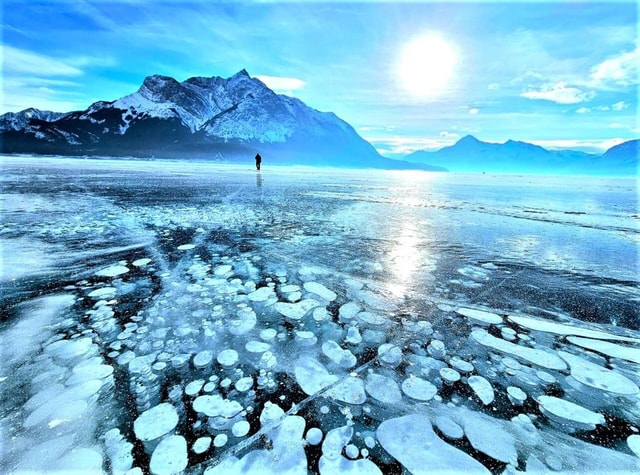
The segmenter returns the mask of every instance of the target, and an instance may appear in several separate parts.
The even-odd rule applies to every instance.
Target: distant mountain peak
[[[458,140],[457,144],[474,144],[479,143],[482,141],[478,140],[474,135],[468,134]]]
[[[246,69],[243,68],[232,76],[232,77],[236,77],[243,76],[250,77],[250,76]]]

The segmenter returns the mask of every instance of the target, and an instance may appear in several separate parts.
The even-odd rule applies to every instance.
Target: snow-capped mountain
[[[40,110],[33,108],[29,108],[22,111],[15,113],[10,112],[0,116],[0,132],[8,130],[21,130],[27,127],[27,126],[32,119],[51,122],[59,119],[67,114],[63,113]]]
[[[634,140],[626,142],[610,149],[602,155],[592,154],[571,150],[549,150],[539,146],[525,142],[509,140],[503,143],[494,143],[484,142],[468,134],[454,144],[436,151],[421,150],[405,156],[404,160],[414,163],[427,163],[434,166],[442,166],[452,171],[469,172],[530,173],[567,174],[596,174],[633,175],[637,173],[638,157],[638,141]]]
[[[181,82],[169,77],[157,75],[147,77],[138,91],[111,102],[96,102],[87,109],[55,117],[35,116],[23,125],[2,129],[2,152],[69,154],[74,155],[128,155],[146,157],[193,157],[235,160],[241,157],[251,159],[257,150],[270,162],[359,166],[387,168],[430,168],[422,164],[410,164],[384,158],[347,123],[332,113],[316,111],[297,99],[275,93],[259,80],[242,70],[229,78],[213,77],[194,77]]]

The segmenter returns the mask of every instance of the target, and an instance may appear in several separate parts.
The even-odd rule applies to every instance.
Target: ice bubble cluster
[[[340,473],[377,474],[403,470],[414,473],[608,472],[612,467],[632,474],[640,470],[638,334],[630,330],[580,322],[558,312],[530,307],[531,315],[492,308],[476,294],[438,293],[419,302],[404,300],[377,279],[386,269],[380,262],[353,262],[367,271],[347,275],[319,265],[300,266],[293,256],[277,249],[280,229],[273,229],[274,253],[256,253],[250,245],[236,247],[212,241],[217,231],[187,213],[196,222],[182,229],[155,216],[159,242],[169,250],[166,256],[137,249],[131,257],[95,262],[86,279],[68,287],[72,295],[35,302],[16,311],[30,321],[27,329],[9,326],[3,336],[11,343],[12,335],[27,335],[25,348],[10,344],[0,379],[12,396],[8,435],[15,441],[0,469],[16,472],[40,471],[55,466],[70,472],[95,473],[107,466],[114,474],[233,473]],[[456,288],[477,291],[496,268],[469,265],[457,269],[462,278]],[[172,213],[178,223],[185,216]]]

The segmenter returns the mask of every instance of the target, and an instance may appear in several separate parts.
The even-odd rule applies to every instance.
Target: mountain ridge
[[[435,166],[444,166],[453,172],[544,173],[577,174],[593,174],[634,175],[638,173],[638,139],[633,139],[610,148],[602,154],[594,154],[573,150],[550,150],[535,144],[510,139],[502,143],[484,142],[471,135],[466,135],[458,140],[455,144],[433,151],[420,150],[407,155],[403,159],[412,163],[428,163]]]
[[[158,75],[147,76],[137,91],[112,101],[97,101],[84,110],[65,113],[51,117],[47,115],[17,118],[6,114],[0,117],[0,145],[3,153],[40,153],[70,155],[103,155],[168,158],[222,159],[228,161],[251,160],[257,150],[271,162],[341,166],[436,170],[425,164],[412,164],[383,157],[348,124],[331,112],[321,112],[308,106],[298,99],[275,93],[257,78],[252,78],[245,69],[229,77],[193,77],[181,82],[168,76]]]
[[[299,99],[276,93],[244,69],[227,78],[194,76],[181,82],[163,74],[147,76],[136,91],[111,101],[97,101],[84,110],[59,113],[31,108],[0,116],[0,152],[69,155],[103,155],[165,158],[189,158],[230,161],[250,161],[258,151],[271,162],[292,164],[468,172],[592,174],[636,175],[638,171],[638,140],[634,139],[615,146],[600,155],[571,150],[549,150],[531,143],[509,139],[503,143],[484,142],[471,135],[464,136],[454,144],[435,151],[419,150],[398,160],[382,156],[346,122],[331,112],[321,112],[308,106]]]

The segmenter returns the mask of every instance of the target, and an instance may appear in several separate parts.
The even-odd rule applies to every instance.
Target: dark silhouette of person
[[[257,170],[259,171],[260,170],[262,158],[258,152],[255,157],[256,165]]]

